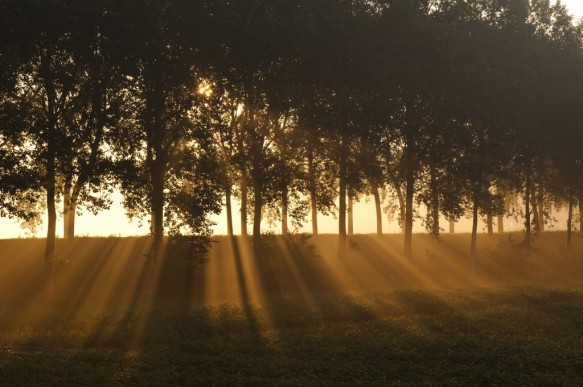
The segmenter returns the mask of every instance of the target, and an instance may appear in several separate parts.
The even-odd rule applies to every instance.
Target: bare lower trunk
[[[67,215],[64,219],[67,219],[67,238],[68,242],[73,242],[75,238],[75,230],[76,212],[77,202],[75,201],[71,201],[69,207]]]
[[[48,220],[46,244],[45,249],[45,269],[48,273],[52,271],[52,263],[55,251],[56,235],[56,217],[55,194],[56,189],[55,185],[55,172],[54,151],[49,150],[49,159],[47,165],[46,197],[47,203],[47,216]],[[49,144],[53,141],[49,140]],[[48,148],[52,148],[50,144]]]
[[[436,208],[432,208],[432,224],[433,236],[435,237],[439,237],[440,233],[439,214],[438,208],[434,207]]]
[[[430,169],[430,176],[431,198],[430,214],[431,218],[431,233],[433,237],[438,238],[440,233],[439,216],[439,198],[438,185],[435,167],[432,165]]]
[[[539,231],[544,233],[545,229],[545,223],[544,202],[544,197],[543,186],[539,184],[538,194],[538,198],[537,202],[538,206],[539,226]]]
[[[583,208],[582,210],[583,204],[583,191],[580,191],[579,194],[578,202],[579,214],[579,231],[583,236]]]
[[[248,236],[247,226],[247,173],[244,167],[241,170],[241,183],[240,181],[241,197],[240,219],[241,225],[241,236],[246,237]]]
[[[407,258],[412,258],[412,239],[413,217],[413,207],[414,185],[414,140],[412,136],[408,134],[407,138],[406,151],[406,183],[405,206],[404,244],[404,256]]]
[[[262,167],[263,153],[263,139],[260,135],[259,137],[251,136],[252,140],[250,145],[251,169],[251,179],[253,186],[253,192],[254,196],[253,205],[253,249],[256,258],[262,253],[261,239],[261,227],[263,203],[264,171]],[[254,114],[252,109],[251,112],[251,123],[254,124]]]
[[[489,214],[488,212],[486,222],[487,220],[487,232],[489,236],[492,236],[493,234],[493,218],[492,214]]]
[[[570,249],[572,242],[572,219],[573,211],[574,199],[573,190],[571,189],[570,188],[569,193],[568,209],[567,228],[567,232],[566,247]]]
[[[63,187],[63,235],[64,239],[69,239],[69,211],[71,196],[71,185],[67,178]]]
[[[354,231],[353,226],[353,199],[349,194],[348,199],[347,213],[348,227],[348,235],[353,235]]]
[[[48,52],[46,58],[43,54],[41,58],[41,66],[40,71],[45,76],[43,80],[46,94],[47,120],[47,130],[46,177],[45,184],[47,208],[47,233],[44,259],[46,276],[50,278],[52,271],[52,264],[55,252],[56,234],[56,205],[55,201],[56,187],[56,167],[55,163],[56,153],[56,146],[57,110],[56,104],[57,96],[54,86],[51,80],[51,68]]]
[[[478,196],[476,193],[473,200],[472,221],[471,249],[472,265],[472,270],[475,270],[475,259],[477,251],[477,239],[478,217],[478,211],[479,205]]]
[[[314,235],[318,235],[318,221],[317,216],[318,212],[317,205],[317,197],[315,179],[315,174],[313,162],[313,157],[310,155],[308,158],[308,164],[309,184],[311,212],[312,234]]]
[[[338,230],[339,238],[339,254],[341,257],[346,247],[346,220],[347,206],[346,202],[347,188],[346,173],[347,175],[347,148],[348,136],[343,133],[341,139],[340,159],[339,166],[339,232]]]
[[[254,202],[253,225],[253,244],[254,250],[256,254],[260,252],[261,248],[261,231],[262,209],[263,203],[261,194],[262,190],[262,186],[256,183],[254,187]]]
[[[497,232],[499,233],[503,233],[504,231],[504,213],[502,213],[497,215]],[[504,212],[506,211],[507,201],[506,196],[504,192],[498,188],[497,187],[497,192],[502,195]]]
[[[538,205],[537,200],[536,191],[533,183],[533,188],[531,194],[531,204],[533,216],[534,232],[536,236],[540,230],[540,218],[538,210]]]
[[[416,163],[416,138],[415,134],[418,129],[417,122],[418,118],[415,109],[415,97],[406,94],[404,95],[405,107],[405,155],[405,193],[405,214],[404,237],[404,256],[409,259],[413,257],[412,250],[413,209],[415,174],[417,166]]]
[[[230,184],[227,184],[225,188],[226,204],[227,227],[227,233],[229,237],[233,236],[233,229],[232,208],[231,192],[231,188]]]
[[[317,209],[317,205],[315,196],[311,196],[310,202],[311,206],[311,213],[312,233],[314,235],[318,235],[318,224],[317,213],[318,213]]]
[[[396,188],[397,197],[399,202],[399,219],[401,231],[402,235],[403,234],[405,233],[406,213],[406,206],[405,199],[401,190],[401,189],[400,185],[397,185]]]
[[[526,247],[530,247],[531,229],[531,223],[530,214],[531,210],[530,205],[531,180],[531,174],[530,161],[529,158],[526,162],[525,173],[526,177],[525,196],[525,234],[523,243]]]
[[[152,258],[157,258],[161,252],[162,248],[164,231],[163,220],[164,222],[164,176],[165,174],[162,165],[154,165],[152,172],[152,176],[151,213],[153,242],[152,247]],[[156,164],[160,164],[160,161],[157,161]]]
[[[282,213],[282,235],[286,235],[289,233],[288,228],[288,198],[287,189],[285,189],[282,195],[282,209],[281,207]]]
[[[455,232],[455,221],[453,220],[449,220],[449,232],[450,234],[454,234]]]
[[[378,188],[376,184],[371,184],[371,188],[373,195],[375,203],[376,221],[376,223],[377,235],[382,235],[382,220],[381,205],[380,196]]]

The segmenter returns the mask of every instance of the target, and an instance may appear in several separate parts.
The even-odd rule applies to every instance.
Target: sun
[[[212,86],[208,81],[204,80],[199,83],[197,91],[198,94],[207,98],[209,98],[213,95],[213,91]]]

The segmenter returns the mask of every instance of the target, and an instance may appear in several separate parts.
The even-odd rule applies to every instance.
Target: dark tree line
[[[471,253],[475,255],[478,218],[485,217],[490,234],[496,217],[501,231],[509,197],[522,197],[526,246],[550,218],[553,206],[564,204],[568,207],[568,245],[571,239],[574,207],[582,208],[583,118],[583,28],[574,22],[564,6],[545,0],[295,0],[186,1],[182,0],[89,0],[0,0],[0,208],[3,215],[27,219],[35,216],[36,202],[45,203],[48,222],[46,261],[49,268],[54,254],[58,202],[62,204],[66,237],[74,238],[75,214],[83,208],[96,212],[109,206],[109,195],[116,186],[122,191],[128,216],[149,217],[153,238],[152,255],[159,253],[164,231],[208,234],[212,225],[208,217],[226,205],[228,234],[233,235],[232,198],[241,200],[241,233],[246,236],[248,219],[252,219],[254,245],[259,247],[261,224],[266,218],[281,221],[283,235],[310,218],[314,235],[318,233],[317,214],[337,213],[341,251],[352,228],[352,204],[365,194],[375,199],[377,233],[382,234],[382,198],[391,196],[404,236],[404,253],[410,257],[413,225],[421,206],[427,209],[422,221],[430,234],[439,237],[441,214],[453,223],[467,212],[473,217]]]

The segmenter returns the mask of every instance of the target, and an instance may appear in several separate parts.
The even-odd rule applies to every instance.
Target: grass
[[[12,340],[23,344],[5,345],[0,352],[2,385],[356,385],[580,385],[583,381],[583,337],[580,330],[583,317],[583,294],[581,289],[553,289],[523,286],[518,288],[435,290],[396,290],[385,293],[356,296],[344,295],[316,299],[318,307],[310,306],[297,299],[272,299],[267,306],[224,304],[179,311],[159,306],[143,316],[141,310],[117,323],[119,316],[99,315],[100,338],[95,335],[94,316],[76,316],[74,321],[64,321],[58,314],[46,319],[33,330],[23,327],[2,340]],[[131,340],[134,329],[144,329],[138,341]]]
[[[583,385],[583,294],[580,245],[567,252],[550,248],[562,235],[556,234],[537,244],[537,251],[528,253],[495,241],[483,248],[474,278],[435,278],[452,272],[462,277],[470,274],[468,259],[454,254],[456,241],[427,242],[412,267],[399,259],[377,258],[365,236],[355,239],[347,261],[332,266],[321,246],[329,241],[294,240],[291,244],[275,238],[269,254],[253,267],[243,251],[240,266],[233,257],[221,263],[224,252],[218,244],[212,247],[206,263],[186,261],[178,255],[160,262],[155,280],[142,280],[143,265],[141,250],[148,245],[137,240],[131,249],[104,239],[82,239],[74,250],[62,250],[63,262],[56,270],[50,296],[44,287],[26,293],[25,289],[35,281],[31,262],[16,264],[33,253],[22,245],[13,256],[2,256],[3,281],[16,276],[9,286],[0,287],[0,386],[68,385],[279,385],[283,386],[358,385]],[[91,245],[88,255],[80,254],[82,245]],[[295,251],[287,259],[283,251]],[[447,249],[433,244],[448,243]],[[433,254],[422,254],[426,246]]]

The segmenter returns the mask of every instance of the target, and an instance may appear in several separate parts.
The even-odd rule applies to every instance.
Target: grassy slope
[[[332,236],[314,240],[270,238],[265,256],[255,262],[242,245],[236,255],[225,238],[213,246],[206,263],[190,259],[175,250],[148,272],[142,254],[147,248],[146,239],[81,239],[70,249],[62,247],[51,290],[37,284],[42,241],[0,241],[0,385],[326,385],[417,385],[430,384],[583,385],[583,288],[579,284],[583,274],[581,238],[569,253],[561,249],[563,234],[553,233],[536,242],[536,251],[527,253],[505,239],[480,240],[483,249],[473,272],[470,260],[463,254],[468,235],[450,236],[439,243],[419,236],[414,263],[399,259],[397,237],[388,236],[381,241],[371,236],[354,237],[346,262],[336,260]]]

